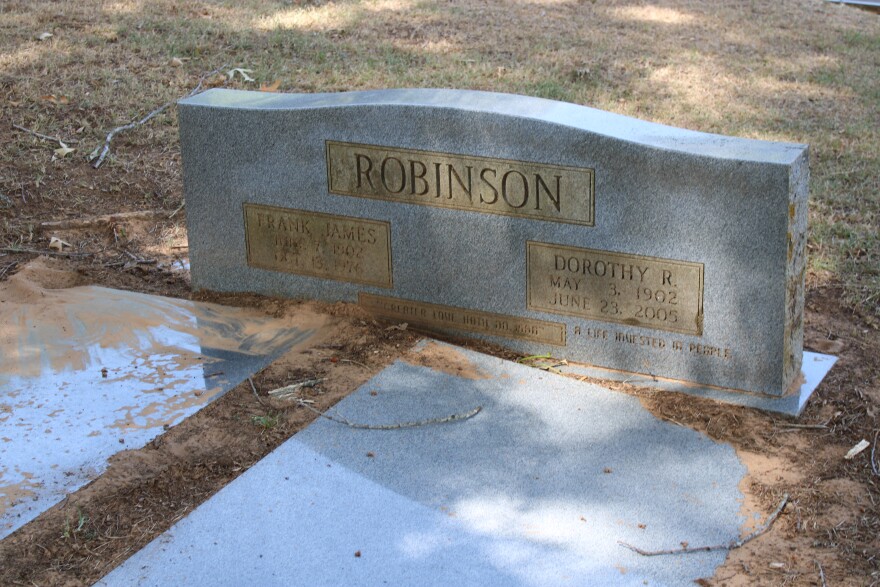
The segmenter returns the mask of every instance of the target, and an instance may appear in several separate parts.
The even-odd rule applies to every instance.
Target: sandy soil
[[[863,437],[873,443],[880,419],[880,333],[858,315],[843,310],[833,288],[810,287],[805,321],[808,348],[839,354],[840,360],[797,420],[681,395],[609,383],[610,387],[635,395],[657,416],[697,430],[733,445],[750,472],[742,485],[745,512],[771,513],[785,494],[791,495],[787,508],[768,532],[732,552],[715,576],[700,580],[702,585],[823,585],[861,585],[880,583],[880,477],[872,469],[870,450],[849,461],[843,455]],[[0,543],[0,585],[90,585],[310,422],[317,416],[296,404],[268,397],[267,391],[310,378],[323,378],[322,384],[307,391],[317,409],[326,410],[412,346],[419,337],[416,333],[376,323],[357,306],[311,302],[309,306],[336,325],[330,341],[287,354],[254,378],[255,394],[247,381],[140,450],[118,453],[106,473]],[[53,229],[53,234],[70,242],[90,241],[100,253],[26,263],[34,255],[16,255],[0,291],[26,299],[30,292],[93,284],[247,307],[278,317],[301,309],[301,302],[248,295],[191,294],[186,271],[179,269],[186,252],[184,237],[167,239],[167,222],[128,220],[65,230]],[[453,357],[429,355],[422,359],[451,372],[477,376]],[[511,352],[482,343],[464,343],[473,349],[515,359]],[[256,426],[251,416],[258,414],[277,418],[273,426]],[[63,532],[84,513],[88,519],[78,533]],[[759,520],[742,528],[747,534]],[[120,246],[119,233],[126,234],[125,244]]]

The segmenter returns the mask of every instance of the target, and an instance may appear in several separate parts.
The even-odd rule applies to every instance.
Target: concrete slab
[[[97,476],[106,468],[108,457],[124,449],[139,449],[169,426],[177,424],[273,360],[280,353],[311,338],[315,331],[311,326],[292,326],[289,321],[270,318],[256,311],[93,287],[78,287],[60,290],[42,290],[33,303],[0,303],[0,443],[0,540]]]
[[[434,342],[427,342],[405,361],[397,361],[336,406],[332,413],[352,421],[377,425],[442,417],[483,406],[481,412],[469,420],[394,430],[362,430],[321,419],[292,438],[102,580],[97,585],[386,585],[692,585],[696,578],[712,575],[727,553],[719,552],[645,558],[618,545],[618,539],[649,549],[727,542],[739,535],[743,518],[739,485],[746,471],[730,446],[717,443],[694,431],[655,419],[635,398],[593,385]]]
[[[571,363],[557,367],[561,372],[617,381],[624,381],[633,385],[668,391],[674,391],[748,407],[795,416],[799,416],[806,405],[807,401],[837,361],[835,356],[805,351],[803,355],[800,384],[792,393],[784,396],[772,396],[702,385],[693,383],[648,375],[607,369],[590,365]]]

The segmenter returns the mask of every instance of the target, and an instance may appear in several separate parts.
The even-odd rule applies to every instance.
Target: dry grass
[[[456,87],[519,93],[575,102],[668,124],[711,132],[811,144],[813,170],[810,251],[814,284],[842,283],[850,305],[880,316],[880,75],[880,16],[818,0],[708,2],[660,0],[656,2],[393,0],[309,2],[131,0],[63,2],[23,0],[0,5],[0,88],[4,120],[64,138],[80,139],[75,154],[52,161],[54,144],[1,127],[0,186],[4,242],[30,238],[30,219],[153,207],[174,208],[181,198],[175,117],[173,111],[116,140],[110,165],[94,172],[82,157],[100,144],[107,131],[191,90],[201,74],[223,64],[253,69],[254,84],[238,78],[230,85],[255,88],[278,81],[280,91],[308,92],[390,87]],[[39,41],[43,31],[54,35]]]

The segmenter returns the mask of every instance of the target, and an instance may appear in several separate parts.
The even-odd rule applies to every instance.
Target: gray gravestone
[[[807,146],[716,136],[649,123],[580,106],[520,96],[453,90],[398,90],[306,95],[287,95],[214,89],[179,102],[193,288],[358,302],[378,316],[428,329],[476,336],[530,354],[546,353],[606,369],[774,397],[797,391],[801,380],[808,167]]]

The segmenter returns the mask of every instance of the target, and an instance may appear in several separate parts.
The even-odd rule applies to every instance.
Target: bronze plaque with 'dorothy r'
[[[377,317],[407,322],[416,327],[439,330],[457,330],[531,341],[559,346],[566,346],[566,324],[474,310],[363,293],[359,293],[359,304]]]
[[[698,263],[533,242],[527,242],[527,305],[529,310],[540,311],[694,335],[703,335],[703,265]]]
[[[330,141],[326,141],[328,189],[331,194],[353,196],[397,202],[590,226],[594,225],[594,169],[399,148]]]
[[[388,288],[393,287],[390,233],[390,223],[300,210],[245,203],[244,212],[248,265],[258,268]]]

